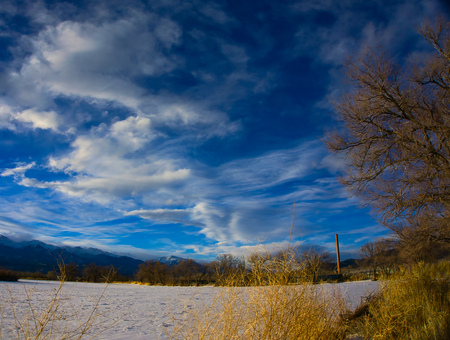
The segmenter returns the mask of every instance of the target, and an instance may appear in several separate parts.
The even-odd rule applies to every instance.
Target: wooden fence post
[[[337,262],[337,273],[340,274],[341,274],[340,267],[340,258],[339,247],[338,234],[335,234],[336,242],[336,246]]]

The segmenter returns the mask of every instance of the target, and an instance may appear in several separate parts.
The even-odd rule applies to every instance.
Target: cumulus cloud
[[[103,124],[97,127],[93,127],[89,133],[75,138],[71,145],[71,149],[59,156],[49,156],[48,168],[54,172],[64,172],[69,176],[69,180],[44,181],[26,177],[25,172],[36,164],[19,164],[16,168],[4,170],[1,176],[13,176],[17,178],[19,184],[29,187],[47,188],[86,200],[92,200],[106,204],[118,198],[122,200],[128,197],[137,197],[161,190],[169,191],[171,187],[183,184],[191,175],[191,169],[178,165],[178,160],[172,159],[166,151],[162,154],[153,152],[151,143],[157,133],[153,130],[151,121],[148,117],[136,116],[130,116],[125,119],[117,121],[109,126]]]
[[[22,110],[18,110],[13,108],[8,105],[0,103],[0,128],[5,128],[11,130],[16,130],[16,123],[22,123],[26,126],[33,129],[53,130],[55,132],[59,132],[60,122],[61,120],[57,112],[53,111],[43,111],[37,110],[33,108]]]
[[[43,112],[36,111],[32,109],[28,109],[21,112],[17,114],[15,118],[26,123],[30,123],[34,128],[49,129],[57,131],[58,129],[58,119],[59,121],[58,115],[55,111]]]
[[[90,120],[89,113],[83,113],[89,117],[83,120],[72,116],[76,113],[55,105],[55,99],[62,97],[74,100],[84,100],[95,108],[111,103],[125,108],[135,114],[144,115],[160,126],[167,126],[173,129],[181,129],[180,125],[190,125],[191,133],[204,139],[232,134],[239,130],[241,124],[230,120],[227,114],[212,108],[213,101],[219,99],[225,101],[230,92],[240,93],[229,84],[210,93],[212,88],[205,83],[198,68],[186,70],[186,56],[173,50],[183,43],[183,30],[180,24],[169,17],[133,9],[118,17],[101,17],[98,21],[82,20],[48,21],[37,35],[24,36],[17,50],[23,49],[20,67],[11,68],[6,78],[4,89],[21,112],[16,119],[35,128],[54,129],[64,125],[64,132],[83,127],[84,120]],[[180,74],[196,79],[204,95],[193,100],[188,88],[182,93],[173,92],[171,87],[177,87],[176,79]],[[233,59],[245,58],[245,53],[238,47],[228,46],[224,51]],[[155,88],[146,86],[147,82],[156,84]],[[6,115],[0,109],[0,116]],[[39,14],[44,10],[39,8]]]
[[[11,108],[9,106],[0,104],[0,128],[6,128],[4,129],[14,130],[15,128],[14,124],[10,121],[12,116]]]
[[[109,202],[112,198],[134,196],[168,187],[184,181],[190,176],[190,170],[185,168],[178,168],[173,160],[155,157],[145,152],[144,147],[148,147],[152,137],[151,121],[144,117],[130,117],[112,124],[110,128],[103,126],[93,129],[90,134],[77,137],[72,144],[72,151],[62,157],[50,157],[48,165],[53,171],[58,172],[63,171],[72,177],[68,181],[51,181],[47,182],[25,177],[21,179],[20,184],[29,187],[50,188],[74,196],[105,203]],[[33,165],[22,166],[4,171],[3,176],[23,173]],[[139,155],[135,155],[136,152],[144,152]]]
[[[30,42],[34,45],[34,52],[23,65],[21,69],[13,78],[20,86],[20,82],[30,82],[35,85],[38,90],[73,96],[89,97],[93,98],[119,102],[129,107],[136,108],[144,91],[129,80],[130,76],[141,74],[156,75],[172,70],[176,64],[158,48],[158,39],[148,30],[147,25],[158,19],[136,12],[136,16],[97,26],[89,22],[85,23],[66,21],[54,26],[49,26]],[[133,35],[133,39],[126,38]]]

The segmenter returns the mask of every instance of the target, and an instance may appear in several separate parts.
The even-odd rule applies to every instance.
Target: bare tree
[[[162,284],[166,284],[167,280],[168,273],[168,269],[167,265],[161,263],[161,262],[154,260],[149,260],[139,265],[139,269],[136,276],[139,281],[144,282],[151,284],[156,284],[160,283]]]
[[[216,268],[216,281],[219,285],[222,284],[235,284],[242,279],[246,269],[246,264],[244,259],[240,257],[234,256],[231,254],[219,254],[215,262]]]
[[[383,271],[384,275],[389,275],[392,270],[396,268],[397,262],[396,254],[397,250],[395,248],[397,244],[394,240],[382,238],[371,242],[367,242],[361,246],[360,250],[360,254],[366,264],[371,269],[373,278],[375,281],[377,278],[377,270],[379,269]]]
[[[407,263],[412,263],[420,261],[432,262],[438,259],[446,257],[450,254],[450,242],[436,242],[436,240],[442,239],[443,231],[442,224],[445,224],[443,219],[440,224],[433,219],[426,215],[418,217],[410,218],[405,222],[394,226],[400,242],[399,247],[400,256],[403,261]],[[447,223],[450,223],[449,219],[450,217],[447,218]],[[447,239],[450,237],[447,234]]]
[[[174,266],[175,271],[178,275],[179,280],[183,282],[184,285],[190,285],[191,281],[194,276],[199,273],[199,267],[193,259],[188,259],[180,261],[177,265]]]
[[[373,280],[376,280],[376,274],[378,266],[377,260],[375,254],[376,253],[375,246],[373,242],[366,242],[365,244],[361,246],[360,250],[361,256],[369,267],[371,268]]]
[[[66,264],[65,265],[63,261],[59,264],[59,270],[60,274],[59,275],[59,280],[62,281],[77,281],[77,280],[80,276],[80,270],[78,266],[78,265],[73,262]]]
[[[416,221],[423,216],[432,221],[430,230],[434,239],[438,241],[450,242],[450,225],[449,221],[450,201],[450,24],[441,18],[432,28],[427,22],[420,31],[425,39],[433,48],[427,58],[421,63],[415,65],[407,63],[401,67],[385,56],[370,51],[362,58],[347,65],[348,76],[354,82],[354,90],[346,94],[335,105],[337,112],[343,123],[343,129],[329,134],[326,141],[330,150],[345,154],[348,166],[348,170],[341,181],[353,192],[361,197],[379,213],[382,223],[397,232],[410,227],[409,222]]]
[[[321,270],[325,264],[330,262],[331,258],[329,254],[325,252],[326,253],[319,253],[313,249],[307,250],[309,251],[304,251],[301,255],[301,259],[300,261],[303,266],[304,273],[308,276],[312,283],[316,282],[317,279]]]
[[[101,278],[102,278],[101,267],[95,264],[96,263],[92,263],[84,267],[83,272],[83,279],[87,281],[88,282],[100,282]]]

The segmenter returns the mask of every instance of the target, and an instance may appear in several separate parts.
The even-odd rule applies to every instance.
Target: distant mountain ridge
[[[88,248],[64,246],[61,247],[47,244],[37,240],[23,241],[16,242],[0,234],[0,267],[20,271],[40,272],[45,273],[49,271],[56,270],[59,259],[67,263],[73,262],[81,268],[89,264],[94,263],[100,266],[106,266],[113,265],[121,274],[131,276],[135,274],[139,266],[143,261],[126,256],[122,256],[104,251],[94,248]]]
[[[173,256],[170,256],[160,257],[155,260],[158,261],[163,264],[166,264],[170,266],[179,264],[181,261],[185,261],[186,259],[171,255]]]
[[[52,251],[58,249],[64,249],[69,252],[77,254],[86,254],[95,255],[104,254],[115,257],[120,257],[120,255],[108,252],[103,251],[96,248],[88,247],[90,248],[85,248],[77,246],[76,247],[68,246],[56,246],[42,242],[37,240],[25,241],[14,241],[0,234],[0,246],[5,245],[14,248],[24,248],[28,246],[39,246]]]

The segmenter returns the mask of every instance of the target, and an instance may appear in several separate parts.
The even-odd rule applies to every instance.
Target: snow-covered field
[[[62,312],[66,313],[63,317],[64,321],[54,321],[54,327],[67,327],[73,330],[87,319],[96,305],[94,324],[88,333],[92,335],[104,331],[96,338],[101,339],[166,339],[168,334],[172,332],[177,319],[190,310],[197,307],[210,304],[217,295],[227,288],[211,287],[180,287],[146,286],[127,284],[112,284],[78,283],[67,282],[63,286],[56,315]],[[15,329],[19,327],[14,321],[23,321],[30,310],[30,300],[35,313],[42,315],[50,300],[57,292],[60,283],[52,281],[38,281],[25,280],[18,282],[0,283],[0,303],[2,318],[0,339],[14,339]],[[351,308],[355,308],[361,301],[361,297],[366,296],[371,292],[379,290],[380,286],[379,282],[365,281],[318,285],[327,291],[339,290]],[[28,326],[34,328],[34,323]]]

